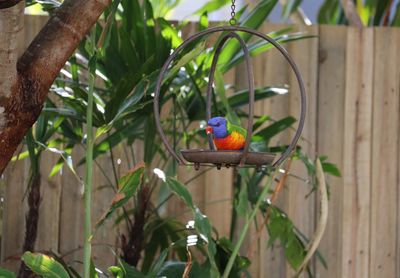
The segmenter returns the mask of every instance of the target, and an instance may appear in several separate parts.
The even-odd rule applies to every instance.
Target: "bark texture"
[[[39,170],[37,173],[33,174],[28,185],[29,191],[28,200],[29,210],[26,216],[26,220],[25,221],[26,225],[25,236],[22,253],[24,253],[27,251],[34,252],[34,247],[36,242],[39,218],[39,210],[41,197],[40,193],[41,181],[41,176]],[[22,260],[18,276],[18,278],[24,278],[37,277],[25,264]]]
[[[28,129],[33,125],[40,113],[50,87],[60,70],[104,10],[111,2],[111,0],[66,0],[50,19],[18,61],[16,59],[16,53],[17,33],[22,31],[23,2],[7,9],[0,10],[0,34],[5,33],[10,39],[0,41],[0,77],[5,71],[6,75],[0,79],[0,176],[4,170]]]

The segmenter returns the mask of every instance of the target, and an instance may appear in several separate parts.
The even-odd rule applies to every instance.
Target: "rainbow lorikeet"
[[[245,129],[239,126],[233,124],[223,117],[213,117],[208,121],[208,125],[206,128],[206,134],[214,134],[214,143],[218,151],[219,150],[242,150],[245,144],[247,133]]]

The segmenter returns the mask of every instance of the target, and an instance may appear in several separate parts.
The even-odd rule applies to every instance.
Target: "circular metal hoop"
[[[239,164],[240,166],[244,165],[248,154],[252,136],[253,123],[254,113],[254,103],[255,99],[254,90],[254,78],[250,55],[248,48],[244,40],[236,33],[230,32],[224,36],[218,44],[216,48],[211,67],[209,75],[209,79],[207,89],[207,100],[206,115],[207,123],[211,118],[211,109],[212,91],[214,80],[214,75],[216,70],[219,57],[226,42],[233,38],[237,40],[241,46],[244,53],[245,60],[247,71],[247,76],[249,95],[249,117],[247,125],[247,136],[244,147]],[[209,144],[211,150],[214,150],[214,146],[212,136],[211,134],[208,134]]]
[[[220,26],[207,29],[192,36],[184,41],[167,59],[162,68],[157,81],[154,97],[154,112],[157,130],[166,148],[175,159],[181,164],[186,165],[185,161],[178,155],[169,143],[162,128],[160,120],[160,113],[159,100],[162,83],[166,72],[170,64],[187,45],[200,38],[207,35],[218,32],[224,32],[229,31],[233,33],[238,31],[248,33],[259,37],[271,43],[283,55],[290,65],[296,77],[299,84],[301,102],[299,124],[295,134],[291,142],[287,148],[273,165],[274,166],[280,165],[291,153],[294,150],[303,130],[306,113],[306,96],[304,84],[300,73],[295,63],[288,53],[286,49],[273,39],[266,35],[258,31],[244,27],[238,26]],[[251,113],[250,118],[252,119],[254,115]]]

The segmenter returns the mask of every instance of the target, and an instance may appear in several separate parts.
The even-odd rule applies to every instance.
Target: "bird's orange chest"
[[[239,150],[243,149],[245,144],[245,137],[237,132],[233,131],[231,134],[224,138],[215,138],[214,141],[215,145],[218,150]]]

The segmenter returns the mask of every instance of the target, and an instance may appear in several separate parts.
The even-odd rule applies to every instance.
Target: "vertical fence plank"
[[[61,183],[61,175],[58,174],[51,178],[49,177],[52,167],[57,163],[59,156],[53,153],[46,151],[44,151],[41,156],[40,166],[41,180],[41,199],[39,211],[38,234],[35,247],[36,250],[44,250],[58,252],[60,213]]]
[[[397,233],[396,228],[397,215],[396,206],[397,189],[395,185],[397,184],[398,146],[398,140],[399,136],[398,132],[399,106],[399,70],[398,63],[400,60],[398,40],[399,36],[399,30],[392,28],[376,28],[374,36],[375,40],[374,71],[373,121],[372,171],[371,208],[371,222],[370,277],[396,277],[396,238]]]
[[[96,159],[97,162],[93,169],[93,190],[92,213],[92,227],[107,211],[116,192],[111,187],[115,187],[117,182],[115,180],[113,166],[111,162],[111,155],[108,153]],[[113,217],[105,222],[102,227],[98,229],[92,242],[94,246],[93,249],[93,258],[96,264],[100,269],[105,270],[116,261],[116,259],[111,250],[117,250],[116,241],[118,234],[118,226],[115,225],[116,215],[113,216]],[[117,165],[117,157],[114,157],[114,165]]]
[[[73,262],[82,261],[83,251],[83,239],[84,241],[83,232],[84,215],[83,202],[83,186],[78,179],[66,165],[64,165],[62,171],[62,181],[61,204],[60,215],[59,252],[67,263],[70,263],[73,267],[82,270],[81,265]],[[84,155],[84,150],[78,147],[73,150],[72,155],[75,163]],[[83,167],[75,168],[78,175],[84,179],[83,172],[84,174]]]
[[[297,27],[294,31],[304,32],[315,37],[290,43],[289,50],[290,54],[300,70],[305,87],[307,96],[307,109],[306,120],[302,135],[304,140],[300,139],[299,144],[306,155],[313,159],[315,155],[316,142],[317,108],[318,68],[318,26],[310,26],[308,27]],[[287,212],[297,228],[305,235],[309,238],[314,234],[314,217],[316,217],[315,208],[315,194],[309,195],[312,187],[301,180],[289,177],[288,181],[287,200]],[[290,80],[289,84],[290,88],[289,98],[290,104],[290,115],[294,117],[298,120],[300,113],[300,98],[299,85],[297,79],[291,70]],[[296,175],[307,179],[307,170],[301,161],[293,161],[290,171]],[[313,270],[312,262],[309,267]],[[293,137],[294,132],[290,133]],[[290,278],[293,273],[289,274]]]
[[[345,109],[343,167],[342,171],[343,177],[343,210],[342,251],[341,257],[342,265],[342,277],[357,278],[369,277],[369,229],[370,223],[371,149],[372,107],[373,71],[373,29],[361,29],[349,27],[347,35],[346,60],[346,70]]]
[[[288,64],[282,55],[276,49],[272,49],[263,54],[258,56],[254,60],[255,69],[254,70],[256,86],[265,86],[289,84],[289,79],[290,69]],[[259,263],[259,277],[265,277],[278,278],[286,276],[284,250],[277,241],[272,248],[267,246],[268,241],[268,237],[264,229],[264,234],[259,243],[259,254],[255,253],[253,259],[254,260],[258,259]],[[278,95],[266,100],[257,102],[256,110],[256,114],[261,115],[269,115],[273,120],[278,120],[289,115],[289,95]],[[289,138],[288,132],[284,132],[271,139],[271,145],[282,145],[287,143]],[[289,26],[285,24],[265,24],[261,30],[267,33],[283,29]],[[286,209],[286,190],[283,190],[277,200],[276,205],[282,209]]]
[[[12,271],[17,271],[20,264],[19,257],[22,252],[23,243],[25,232],[25,216],[27,204],[23,200],[24,192],[26,191],[26,187],[28,176],[29,163],[25,160],[14,162],[8,165],[7,169],[4,175],[5,192],[2,225],[1,260],[1,265]]]
[[[328,155],[329,161],[334,163],[342,170],[342,166],[343,140],[344,108],[345,74],[346,27],[336,26],[320,26],[319,48],[319,75],[318,100],[317,147],[318,155]],[[320,264],[315,265],[318,277],[341,277],[341,261],[340,257],[342,244],[341,240],[342,202],[342,180],[336,177],[328,176],[327,181],[330,187],[329,215],[326,230],[320,246],[320,250],[322,254],[328,262],[328,271]]]

